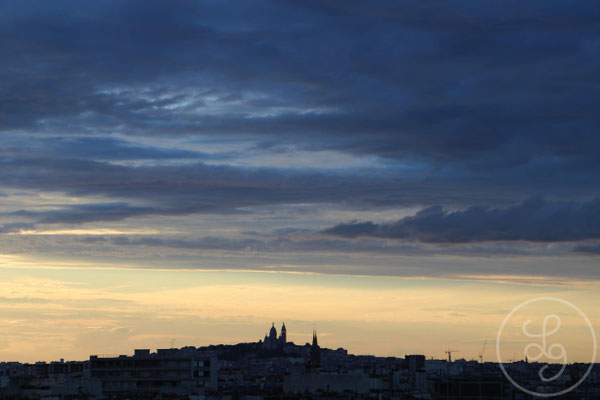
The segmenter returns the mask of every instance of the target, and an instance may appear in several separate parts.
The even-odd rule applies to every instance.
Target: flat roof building
[[[91,376],[102,381],[102,387],[104,395],[133,393],[160,394],[203,394],[207,388],[217,389],[217,358],[201,358],[191,353],[184,352],[178,349],[158,349],[155,354],[146,349],[137,349],[133,356],[104,357],[90,356],[90,366]]]

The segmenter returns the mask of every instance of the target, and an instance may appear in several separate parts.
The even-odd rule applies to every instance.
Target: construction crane
[[[480,354],[479,355],[479,359],[481,364],[483,364],[483,357],[487,343],[487,340],[485,340],[483,344],[483,347]]]
[[[448,355],[448,361],[449,363],[452,362],[452,358],[451,354],[454,352],[458,352],[460,350],[452,350],[448,349],[448,350],[444,352]]]

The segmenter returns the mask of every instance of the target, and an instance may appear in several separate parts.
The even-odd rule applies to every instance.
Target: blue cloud
[[[343,223],[324,230],[325,234],[347,238],[368,237],[389,238],[430,243],[459,243],[497,241],[522,241],[545,242],[574,241],[600,238],[600,198],[581,203],[571,202],[547,202],[540,198],[532,198],[522,203],[506,208],[495,208],[474,206],[462,211],[448,211],[439,206],[435,206],[424,209],[415,214],[390,223],[357,222]]]
[[[4,224],[0,232],[9,233],[38,224],[81,224],[146,216],[247,212],[248,208],[279,204],[308,204],[371,209],[417,207],[424,210],[406,219],[384,223],[370,221],[341,224],[324,231],[343,242],[362,236],[439,243],[490,241],[576,241],[597,238],[597,199],[600,195],[600,117],[598,112],[600,57],[600,6],[594,2],[554,0],[520,2],[514,1],[403,2],[313,1],[290,3],[263,1],[248,3],[186,1],[171,3],[150,1],[48,2],[28,0],[0,5],[0,133],[4,139],[0,154],[0,180],[7,194],[17,189],[79,196],[81,205],[55,204],[53,210],[36,208],[36,202],[14,205],[9,194],[2,214],[29,221]],[[319,169],[306,160],[306,169],[248,168],[236,158],[248,147],[260,157],[288,148],[306,153],[324,151],[377,160],[371,168],[331,171]],[[212,151],[197,151],[188,144],[209,143]],[[537,196],[548,198],[548,202],[522,201]]]

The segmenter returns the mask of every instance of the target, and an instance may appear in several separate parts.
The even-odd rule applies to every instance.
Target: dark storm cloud
[[[429,190],[430,184],[396,174],[392,181],[390,176],[365,173],[361,175],[348,175],[344,171],[336,173],[321,171],[219,166],[196,163],[181,165],[136,166],[118,165],[105,162],[59,157],[13,157],[0,157],[0,181],[7,186],[42,191],[66,193],[75,196],[101,196],[107,199],[105,204],[84,204],[77,206],[65,206],[63,210],[30,211],[24,210],[19,215],[43,218],[43,221],[70,220],[83,222],[105,216],[109,221],[138,215],[180,215],[204,212],[231,212],[235,208],[275,204],[322,203],[344,203],[351,206],[403,206],[438,203],[443,201],[447,204],[465,204],[465,198],[476,199],[482,202],[508,202],[512,196],[525,194],[517,191],[491,195],[482,187],[474,188],[459,182],[445,182],[438,179],[435,192]],[[131,201],[118,201],[109,199],[128,199]]]
[[[509,208],[471,207],[463,211],[448,211],[439,206],[426,208],[411,216],[389,223],[378,224],[371,222],[353,222],[334,226],[323,231],[325,234],[347,238],[364,237],[390,238],[431,243],[457,243],[495,241],[522,241],[545,242],[574,241],[600,238],[600,198],[581,203],[569,202],[551,203],[539,198],[534,198]]]
[[[71,158],[76,157],[87,159],[114,160],[129,160],[152,159],[158,160],[165,159],[206,159],[211,157],[204,153],[186,150],[157,148],[158,147],[139,145],[114,138],[106,137],[58,137],[56,138],[44,138],[35,143],[40,146],[43,151],[59,157]]]
[[[600,6],[594,2],[553,0],[527,2],[507,1],[446,3],[442,1],[370,2],[297,2],[210,3],[183,1],[172,3],[149,1],[88,3],[74,2],[22,2],[3,5],[0,29],[2,66],[1,73],[0,125],[4,130],[32,129],[54,133],[114,131],[134,135],[188,134],[221,137],[225,135],[260,141],[273,141],[314,149],[332,149],[358,154],[373,154],[393,159],[422,158],[444,172],[465,177],[492,177],[501,181],[562,179],[565,173],[578,176],[570,185],[596,183],[600,164],[595,150],[599,147],[597,101],[600,92],[596,83],[600,66]]]
[[[8,215],[35,219],[37,224],[55,224],[59,223],[70,224],[79,224],[88,222],[103,221],[118,221],[129,217],[150,215],[160,213],[160,210],[144,207],[133,207],[123,202],[117,203],[81,204],[77,205],[65,206],[59,209],[44,211],[32,211],[22,210],[10,213]]]
[[[113,137],[99,136],[68,136],[64,137],[58,136],[43,137],[33,136],[26,137],[16,134],[6,134],[3,140],[3,156],[15,159],[21,158],[46,157],[70,159],[121,161],[154,160],[175,160],[180,159],[199,160],[226,159],[231,156],[227,154],[209,154],[196,151],[168,148],[139,144]]]
[[[499,244],[452,246],[424,245],[413,243],[400,243],[379,238],[363,238],[356,240],[350,240],[343,238],[326,237],[308,233],[300,236],[288,235],[260,235],[252,237],[234,237],[234,238],[207,236],[196,238],[187,238],[167,236],[163,237],[139,235],[109,237],[111,236],[95,236],[75,237],[70,240],[88,245],[100,246],[101,251],[115,251],[114,246],[121,247],[145,247],[173,249],[184,251],[219,251],[272,254],[358,254],[363,253],[382,256],[397,255],[411,256],[436,255],[485,256],[494,255],[499,257],[518,255],[522,256],[557,255],[563,255],[571,253],[571,247],[567,245],[562,247],[550,248],[539,245],[525,243],[508,248]]]
[[[15,233],[19,232],[23,230],[27,230],[34,229],[36,224],[17,222],[14,223],[9,223],[1,225],[0,226],[0,233]]]
[[[317,238],[293,240],[283,234],[268,238],[205,238],[195,241],[161,238],[122,238],[110,244],[232,250],[250,248],[260,251],[384,250],[386,238],[441,244],[487,241],[575,241],[600,237],[598,203],[600,192],[600,116],[598,112],[600,57],[600,5],[594,2],[557,0],[533,1],[500,0],[371,2],[343,1],[263,2],[141,1],[23,1],[0,4],[0,182],[5,188],[76,196],[81,204],[13,204],[9,194],[1,210],[11,220],[0,227],[0,233],[15,233],[44,224],[78,224],[121,220],[133,217],[245,212],[253,206],[289,204],[334,204],[340,207],[424,207],[417,215],[389,223],[359,222],[336,225]],[[247,149],[258,158],[304,150],[306,169],[244,167],[242,149]],[[374,161],[372,169],[323,170],[309,156],[323,149]],[[545,196],[549,201],[533,200],[507,207],[535,195]],[[205,141],[218,153],[197,151]],[[227,143],[240,154],[218,150]],[[581,245],[576,251],[593,253],[595,248]],[[223,166],[208,165],[210,159],[231,164]]]
[[[226,214],[242,214],[243,212],[238,210],[228,209],[226,204],[219,207],[214,204],[209,205],[203,204],[191,204],[187,206],[164,208],[149,206],[144,207],[131,205],[125,202],[108,202],[104,203],[95,203],[71,205],[63,205],[59,208],[41,211],[20,210],[1,214],[6,216],[33,219],[35,223],[13,223],[0,226],[0,233],[7,233],[33,229],[42,224],[70,224],[75,225],[93,222],[103,222],[120,221],[128,218],[148,216],[178,216],[199,213]]]
[[[378,252],[382,254],[420,254],[423,250],[416,246],[388,246],[384,241],[368,240],[358,243],[341,239],[317,237],[307,235],[303,237],[296,237],[284,235],[271,235],[260,237],[241,237],[231,238],[207,236],[195,239],[135,236],[120,236],[109,239],[99,240],[93,236],[82,239],[86,241],[91,240],[98,243],[106,243],[119,246],[155,246],[179,249],[200,250],[250,251],[272,253],[299,252],[351,252],[355,253],[366,252]]]
[[[576,246],[573,250],[576,252],[582,253],[586,253],[592,255],[600,255],[600,243],[592,245],[582,245]]]

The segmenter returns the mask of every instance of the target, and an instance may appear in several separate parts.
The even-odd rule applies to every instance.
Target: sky
[[[304,345],[316,328],[321,345],[361,354],[404,356],[415,352],[442,359],[446,349],[459,349],[455,357],[477,358],[484,341],[493,341],[504,317],[520,302],[539,296],[556,296],[574,303],[600,328],[600,118],[600,4],[588,1],[351,1],[97,1],[3,1],[0,11],[0,361],[87,359],[90,354],[130,354],[134,349],[194,345],[256,341],[274,324],[287,323],[289,339]],[[575,334],[564,336],[579,361],[589,356]]]

